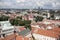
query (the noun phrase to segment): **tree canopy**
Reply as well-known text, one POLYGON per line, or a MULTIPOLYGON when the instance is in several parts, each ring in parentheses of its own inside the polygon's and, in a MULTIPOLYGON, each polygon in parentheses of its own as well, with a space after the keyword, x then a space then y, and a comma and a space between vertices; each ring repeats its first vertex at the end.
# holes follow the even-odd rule
POLYGON ((14 19, 10 19, 10 23, 13 25, 20 26, 24 26, 26 24, 31 24, 31 21, 29 20, 22 20, 14 19))
POLYGON ((0 21, 6 21, 10 18, 7 16, 2 15, 1 17, 0 15, 0 21))
POLYGON ((36 16, 38 17, 34 17, 36 18, 35 21, 37 22, 38 21, 42 21, 43 19, 44 18, 40 16, 36 16))

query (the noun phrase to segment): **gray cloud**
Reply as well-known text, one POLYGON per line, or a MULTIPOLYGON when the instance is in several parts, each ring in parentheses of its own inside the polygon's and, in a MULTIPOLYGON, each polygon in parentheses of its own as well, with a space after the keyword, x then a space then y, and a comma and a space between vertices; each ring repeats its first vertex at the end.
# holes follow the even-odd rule
POLYGON ((59 10, 60 6, 60 0, 0 0, 0 8, 37 8, 39 6, 45 8, 58 8, 59 10))

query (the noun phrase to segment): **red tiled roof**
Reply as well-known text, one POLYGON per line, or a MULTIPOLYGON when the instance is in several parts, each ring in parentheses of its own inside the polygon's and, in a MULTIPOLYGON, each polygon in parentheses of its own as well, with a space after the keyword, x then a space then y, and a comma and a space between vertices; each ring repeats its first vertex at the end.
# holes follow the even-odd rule
POLYGON ((17 35, 16 40, 22 40, 22 36, 18 36, 17 35))
POLYGON ((52 23, 60 22, 60 20, 46 20, 44 21, 48 21, 52 23))
POLYGON ((53 31, 54 31, 60 35, 60 28, 54 28, 53 31))
POLYGON ((45 24, 43 23, 45 22, 37 22, 38 25, 45 26, 53 26, 54 24, 55 23, 45 24))
POLYGON ((51 30, 52 31, 46 30, 45 30, 38 28, 34 29, 36 28, 32 28, 32 32, 36 34, 38 34, 50 37, 57 38, 59 34, 58 34, 55 32, 51 30))
POLYGON ((0 40, 14 40, 16 35, 14 34, 10 34, 12 35, 7 35, 6 37, 2 38, 0 38, 0 40))
POLYGON ((60 31, 60 28, 55 27, 53 30, 56 31, 60 31))
POLYGON ((18 29, 22 31, 26 29, 27 28, 21 27, 18 29))
POLYGON ((48 30, 51 31, 59 35, 60 35, 60 28, 54 27, 56 28, 51 29, 53 30, 48 30))
POLYGON ((0 40, 3 40, 3 38, 0 38, 0 40))
POLYGON ((25 37, 21 36, 17 36, 16 39, 17 40, 32 40, 32 38, 25 37))
POLYGON ((52 20, 50 21, 56 22, 60 22, 60 20, 52 20))

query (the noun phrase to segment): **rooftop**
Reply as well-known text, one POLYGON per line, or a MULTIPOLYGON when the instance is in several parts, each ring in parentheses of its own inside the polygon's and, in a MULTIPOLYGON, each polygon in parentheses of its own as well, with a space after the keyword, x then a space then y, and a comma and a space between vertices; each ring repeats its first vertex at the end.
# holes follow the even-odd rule
MULTIPOLYGON (((59 35, 60 35, 59 32, 57 30, 58 30, 57 28, 56 31, 54 31, 55 29, 54 30, 44 30, 39 28, 34 28, 33 26, 32 31, 33 33, 35 33, 35 34, 40 34, 40 35, 48 36, 48 37, 52 37, 52 38, 58 38, 59 35), (57 32, 56 32, 57 31, 57 32)), ((60 30, 60 29, 59 29, 60 30)))
POLYGON ((21 36, 17 36, 16 39, 17 40, 32 40, 32 38, 25 37, 21 36))
POLYGON ((27 29, 17 33, 20 35, 25 36, 30 33, 30 31, 27 27, 27 29))
POLYGON ((4 38, 0 38, 0 40, 14 40, 16 35, 14 34, 10 34, 12 35, 8 35, 4 38))

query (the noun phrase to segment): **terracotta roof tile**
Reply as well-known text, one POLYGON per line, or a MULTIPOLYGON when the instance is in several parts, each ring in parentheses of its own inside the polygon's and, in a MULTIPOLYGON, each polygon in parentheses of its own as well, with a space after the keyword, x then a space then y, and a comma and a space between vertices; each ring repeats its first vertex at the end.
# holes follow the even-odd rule
POLYGON ((6 38, 5 36, 3 40, 14 40, 16 35, 14 34, 10 34, 12 35, 7 35, 6 38))
POLYGON ((3 40, 3 38, 0 38, 0 40, 3 40))
POLYGON ((22 36, 18 36, 17 35, 16 40, 22 40, 23 37, 22 36))
POLYGON ((29 38, 24 37, 24 40, 29 40, 29 38))
POLYGON ((33 40, 30 38, 26 37, 19 35, 21 36, 17 36, 16 39, 17 40, 33 40))
POLYGON ((56 31, 54 32, 59 33, 60 36, 60 28, 54 28, 53 31, 56 31))
POLYGON ((26 29, 27 28, 21 27, 18 29, 22 31, 26 29))
POLYGON ((50 37, 57 38, 59 34, 58 34, 55 32, 51 30, 52 31, 46 30, 45 30, 38 28, 34 29, 36 28, 32 28, 32 32, 38 34, 50 37), (35 31, 36 30, 38 31, 35 31))

